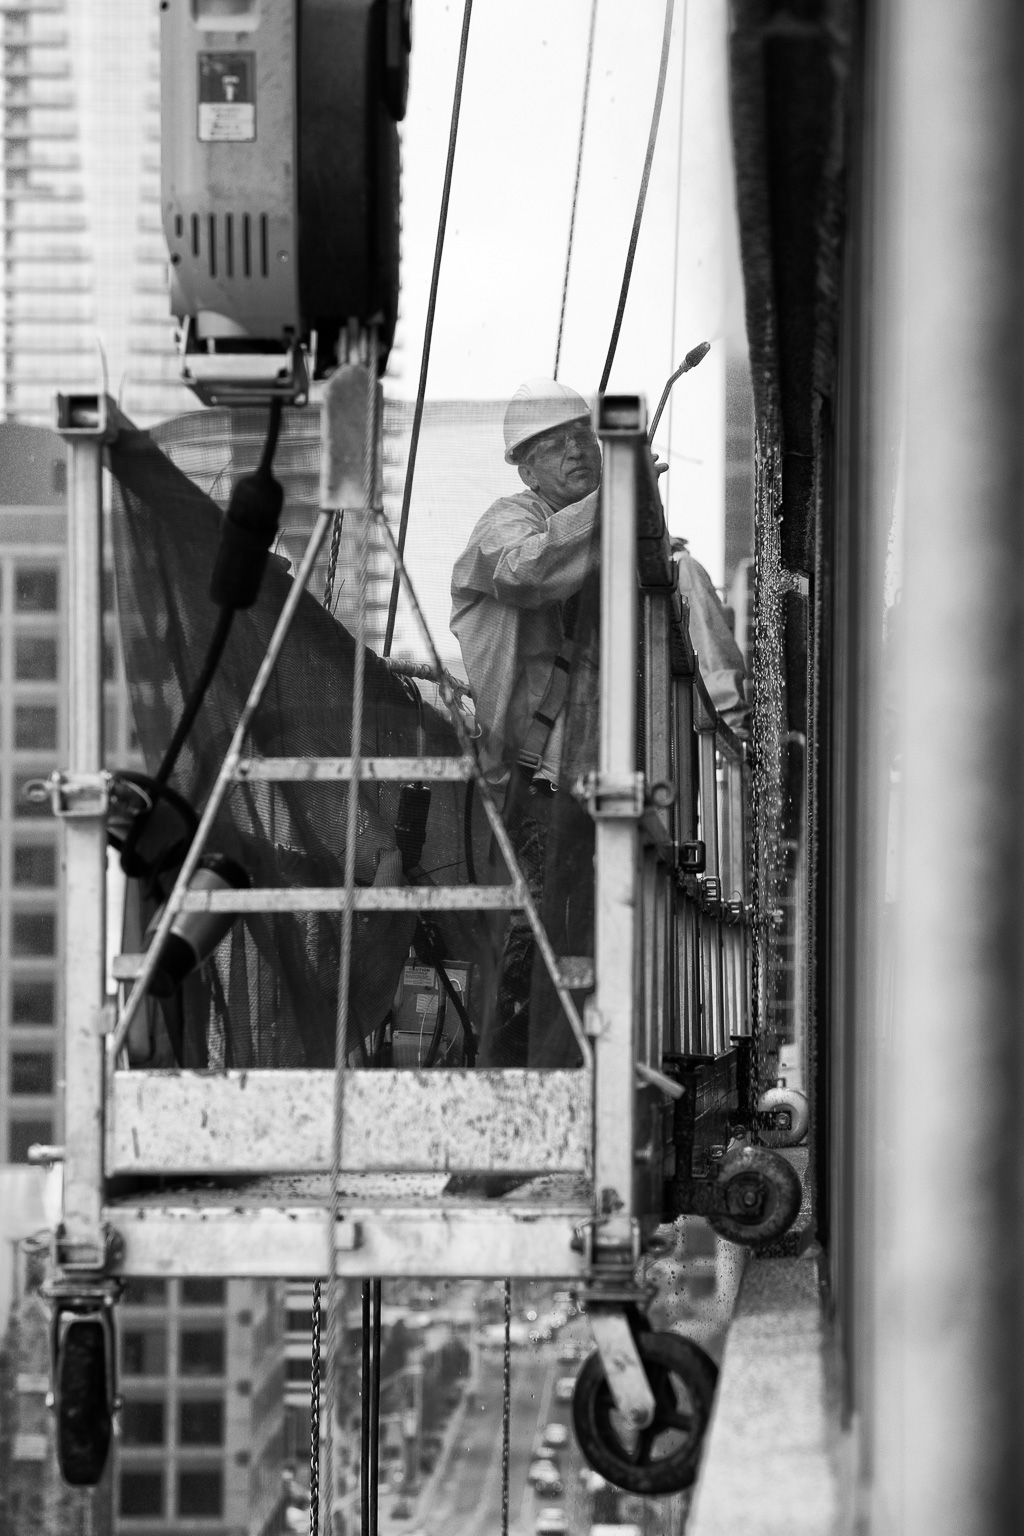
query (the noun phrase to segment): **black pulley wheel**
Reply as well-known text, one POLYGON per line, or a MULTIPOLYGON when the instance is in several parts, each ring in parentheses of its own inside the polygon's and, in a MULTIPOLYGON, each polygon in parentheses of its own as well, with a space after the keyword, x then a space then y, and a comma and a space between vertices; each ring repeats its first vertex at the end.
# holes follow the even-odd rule
POLYGON ((717 1233, 731 1241, 752 1246, 761 1246, 782 1236, 790 1227, 800 1211, 802 1196, 800 1179, 790 1163, 777 1153, 761 1146, 742 1146, 730 1150, 721 1162, 715 1186, 715 1207, 708 1214, 709 1223, 717 1233))
POLYGON ((674 1333, 641 1332, 635 1340, 655 1398, 655 1415, 651 1425, 639 1432, 626 1427, 618 1414, 599 1353, 591 1354, 580 1369, 574 1392, 572 1410, 576 1437, 587 1462, 610 1483, 630 1493, 645 1495, 670 1494, 689 1487, 694 1480, 717 1381, 717 1367, 697 1344, 674 1333))
POLYGON ((109 1453, 112 1430, 111 1379, 111 1331, 103 1315, 69 1317, 65 1314, 59 1321, 54 1394, 58 1464, 64 1481, 73 1486, 94 1486, 100 1483, 109 1453))

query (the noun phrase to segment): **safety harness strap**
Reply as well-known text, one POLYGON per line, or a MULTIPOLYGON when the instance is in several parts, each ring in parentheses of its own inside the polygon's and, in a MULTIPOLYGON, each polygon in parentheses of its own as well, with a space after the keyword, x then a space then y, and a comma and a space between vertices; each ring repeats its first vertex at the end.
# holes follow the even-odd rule
POLYGON ((552 669, 545 691, 533 717, 517 759, 519 764, 535 772, 540 766, 548 740, 566 700, 574 648, 574 642, 566 637, 554 659, 552 669))

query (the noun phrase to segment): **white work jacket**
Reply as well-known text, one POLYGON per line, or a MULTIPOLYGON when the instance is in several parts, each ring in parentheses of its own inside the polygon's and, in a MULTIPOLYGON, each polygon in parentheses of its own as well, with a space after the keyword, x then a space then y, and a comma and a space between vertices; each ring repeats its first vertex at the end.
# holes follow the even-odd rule
MULTIPOLYGON (((481 758, 484 770, 496 777, 515 761, 547 689, 555 659, 564 641, 561 604, 577 592, 599 559, 598 525, 599 490, 556 513, 537 493, 527 490, 498 500, 483 514, 453 569, 451 629, 459 641, 481 731, 481 758)), ((539 773, 557 782, 563 722, 560 718, 549 737, 539 773)))

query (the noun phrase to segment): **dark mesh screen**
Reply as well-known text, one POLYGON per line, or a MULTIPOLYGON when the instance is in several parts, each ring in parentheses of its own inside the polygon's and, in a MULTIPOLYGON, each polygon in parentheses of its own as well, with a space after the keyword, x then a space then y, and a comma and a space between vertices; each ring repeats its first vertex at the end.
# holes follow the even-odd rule
MULTIPOLYGON (((148 771, 154 773, 206 651, 217 613, 207 594, 222 514, 236 479, 256 466, 266 430, 266 412, 210 410, 181 417, 148 433, 122 433, 110 451, 118 611, 135 723, 148 771)), ((212 961, 187 980, 178 999, 161 1007, 176 1061, 189 1066, 313 1067, 333 1064, 340 929, 339 914, 251 915, 237 921, 212 961)), ((286 491, 281 538, 254 608, 238 614, 220 666, 171 782, 200 811, 211 789, 315 517, 319 468, 318 415, 312 410, 285 412, 274 468, 286 491)), ((427 919, 434 951, 445 956, 481 1041, 478 1064, 567 1064, 577 1058, 570 1030, 531 943, 508 944, 519 916, 446 914, 427 919), (507 976, 523 1005, 509 1006, 507 976)), ((253 725, 249 747, 254 756, 349 755, 354 644, 351 635, 353 534, 349 526, 342 535, 333 615, 318 602, 326 571, 326 546, 253 725)), ((564 789, 595 762, 596 744, 597 579, 574 604, 577 639, 567 710, 562 789, 543 806, 541 846, 517 840, 539 864, 531 878, 558 954, 592 955, 592 840, 590 819, 564 789)), ((339 784, 255 783, 231 789, 207 847, 241 861, 256 886, 340 886, 343 881, 347 790, 339 784)), ((436 975, 429 986, 415 914, 356 914, 348 1047, 354 1064, 374 1057, 386 1023, 393 1027, 394 1065, 416 1065, 446 997, 436 975)), ((482 407, 481 465, 494 464, 494 486, 481 473, 465 484, 447 450, 458 420, 431 412, 423 440, 423 489, 412 516, 433 527, 427 606, 445 663, 461 670, 452 634, 437 632, 450 571, 475 517, 509 485, 509 469, 491 449, 495 408, 482 407)), ((457 755, 457 738, 433 686, 395 675, 372 648, 390 592, 390 563, 377 542, 372 548, 362 752, 373 756, 457 755)), ((434 783, 421 862, 407 879, 457 885, 468 880, 466 834, 471 825, 476 883, 508 882, 478 801, 467 809, 465 786, 434 783)), ((401 785, 362 784, 355 878, 360 885, 404 883, 395 833, 401 785)), ((400 483, 409 411, 389 404, 385 420, 386 489, 400 483)), ((509 826, 537 821, 535 798, 501 790, 509 826)), ((426 660, 402 604, 396 651, 411 660, 426 660)), ((438 1061, 462 1061, 461 1035, 450 1009, 438 1061)))

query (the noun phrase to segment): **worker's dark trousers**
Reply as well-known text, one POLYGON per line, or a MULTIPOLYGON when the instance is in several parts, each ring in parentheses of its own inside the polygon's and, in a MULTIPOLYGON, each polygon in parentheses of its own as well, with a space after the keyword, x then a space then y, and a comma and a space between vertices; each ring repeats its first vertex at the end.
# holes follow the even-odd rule
MULTIPOLYGON (((529 1044, 530 997, 536 947, 529 921, 524 912, 515 911, 510 916, 504 937, 498 975, 497 1003, 494 1027, 486 1054, 489 1065, 504 1067, 526 1066, 528 1062, 529 1044)), ((538 909, 543 901, 548 833, 552 796, 549 792, 532 790, 530 775, 520 769, 515 771, 506 801, 503 815, 518 865, 538 909)))

